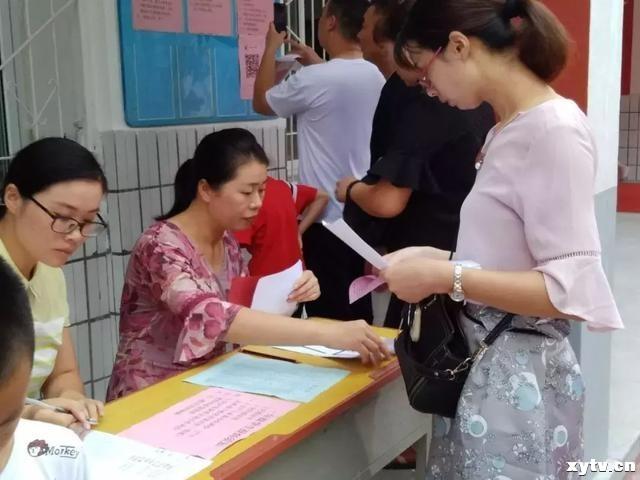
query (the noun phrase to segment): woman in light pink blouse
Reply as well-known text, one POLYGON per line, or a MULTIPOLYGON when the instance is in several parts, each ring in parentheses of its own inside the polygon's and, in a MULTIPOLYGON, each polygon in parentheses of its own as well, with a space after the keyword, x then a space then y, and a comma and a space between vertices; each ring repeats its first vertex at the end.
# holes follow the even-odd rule
MULTIPOLYGON (((364 362, 376 362, 389 356, 382 341, 364 321, 340 322, 321 322, 305 321, 252 310, 227 302, 231 279, 247 274, 238 245, 229 231, 247 228, 260 210, 267 174, 268 158, 252 134, 244 129, 227 129, 207 135, 197 147, 194 158, 181 166, 175 180, 175 203, 171 211, 144 232, 136 244, 129 263, 121 303, 120 341, 107 397, 111 400, 148 386, 185 369, 201 364, 222 353, 226 342, 244 344, 321 344, 336 348, 358 350, 364 362)), ((320 291, 317 279, 307 270, 298 281, 288 300, 292 302, 302 302, 318 298, 320 291)))
POLYGON ((515 314, 511 330, 503 333, 471 369, 459 401, 455 419, 435 418, 428 479, 464 479, 539 480, 567 478, 567 462, 582 460, 582 425, 584 389, 580 368, 567 338, 571 323, 584 321, 591 330, 622 329, 622 323, 601 264, 601 251, 594 210, 594 185, 597 155, 595 143, 586 118, 575 103, 560 96, 547 84, 561 72, 567 58, 567 38, 564 28, 547 8, 536 0, 425 0, 415 4, 397 44, 397 56, 421 71, 422 84, 428 94, 461 109, 473 109, 486 100, 500 118, 477 158, 478 177, 462 208, 455 260, 450 263, 450 251, 411 247, 388 256, 390 267, 381 273, 392 291, 406 302, 417 302, 434 293, 450 293, 456 300, 469 299, 465 314, 459 317, 471 351, 508 312, 515 314), (477 261, 482 269, 460 268, 455 261, 477 261))

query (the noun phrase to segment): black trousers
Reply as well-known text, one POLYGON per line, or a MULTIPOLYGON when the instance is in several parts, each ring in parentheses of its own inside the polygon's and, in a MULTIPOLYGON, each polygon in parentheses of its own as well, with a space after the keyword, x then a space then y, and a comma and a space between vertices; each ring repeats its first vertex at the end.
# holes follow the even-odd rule
POLYGON ((399 328, 401 321, 402 316, 406 307, 407 307, 407 303, 402 301, 395 294, 391 294, 389 303, 384 323, 384 327, 393 328, 399 328))
POLYGON ((322 317, 343 320, 363 319, 372 324, 373 318, 371 296, 367 295, 350 306, 348 296, 349 286, 353 280, 363 275, 365 262, 362 258, 343 242, 320 224, 315 223, 303 234, 303 255, 305 260, 306 268, 313 271, 319 281, 321 292, 320 298, 316 301, 304 303, 308 316, 322 317))

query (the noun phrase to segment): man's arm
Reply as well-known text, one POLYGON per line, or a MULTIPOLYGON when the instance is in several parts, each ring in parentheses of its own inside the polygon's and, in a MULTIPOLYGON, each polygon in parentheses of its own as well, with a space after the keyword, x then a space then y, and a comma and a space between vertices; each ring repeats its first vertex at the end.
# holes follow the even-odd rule
POLYGON ((267 102, 266 95, 267 91, 275 85, 276 59, 276 53, 283 43, 286 35, 285 32, 280 33, 276 31, 273 23, 271 23, 266 37, 265 49, 259 69, 256 78, 254 86, 253 109, 257 112, 264 115, 275 115, 275 113, 267 102))
POLYGON ((329 201, 329 197, 327 193, 322 190, 317 190, 315 198, 304 209, 299 225, 299 231, 301 235, 322 215, 329 201))
MULTIPOLYGON (((397 187, 385 179, 380 179, 377 183, 370 185, 363 182, 356 183, 349 189, 349 198, 368 214, 375 217, 386 218, 392 218, 400 214, 405 209, 412 192, 410 188, 397 187)), ((338 181, 336 189, 336 198, 342 202, 346 202, 347 190, 349 186, 357 179, 350 177, 338 181)))

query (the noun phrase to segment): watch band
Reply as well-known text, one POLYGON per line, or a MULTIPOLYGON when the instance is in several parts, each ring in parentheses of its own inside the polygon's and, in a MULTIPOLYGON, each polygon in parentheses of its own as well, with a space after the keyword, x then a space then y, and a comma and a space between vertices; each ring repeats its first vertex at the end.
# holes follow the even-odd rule
POLYGON ((452 290, 450 294, 451 299, 457 302, 462 302, 465 298, 462 281, 463 266, 457 262, 454 266, 453 279, 453 283, 452 290))

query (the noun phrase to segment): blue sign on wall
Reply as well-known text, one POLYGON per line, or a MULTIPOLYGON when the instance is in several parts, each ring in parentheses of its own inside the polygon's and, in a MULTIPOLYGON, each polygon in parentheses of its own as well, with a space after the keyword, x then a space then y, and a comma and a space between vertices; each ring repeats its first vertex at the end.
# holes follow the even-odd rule
POLYGON ((250 101, 240 99, 240 77, 234 1, 233 36, 225 37, 191 34, 187 30, 187 0, 183 0, 184 26, 182 33, 168 33, 134 30, 132 16, 132 0, 119 0, 119 16, 125 116, 126 123, 132 127, 141 127, 265 119, 253 111, 250 101))

